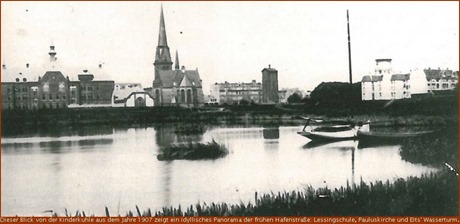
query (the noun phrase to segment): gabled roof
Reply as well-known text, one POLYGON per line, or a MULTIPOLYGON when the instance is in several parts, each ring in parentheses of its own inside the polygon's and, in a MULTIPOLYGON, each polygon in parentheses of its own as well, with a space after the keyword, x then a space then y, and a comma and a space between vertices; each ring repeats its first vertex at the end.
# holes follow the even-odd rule
POLYGON ((373 76, 365 75, 367 76, 363 76, 362 81, 363 82, 375 82, 382 81, 383 77, 384 76, 373 76))
POLYGON ((405 81, 410 79, 410 74, 393 74, 391 78, 391 81, 405 81))
POLYGON ((458 71, 453 71, 448 69, 444 70, 438 69, 424 69, 427 81, 435 80, 438 81, 441 79, 452 79, 457 80, 458 78, 458 71))
POLYGON ((172 88, 176 83, 176 86, 180 85, 184 79, 186 87, 187 86, 191 86, 200 87, 202 86, 201 80, 199 74, 197 70, 171 70, 167 71, 159 71, 159 77, 161 81, 163 88, 172 88))

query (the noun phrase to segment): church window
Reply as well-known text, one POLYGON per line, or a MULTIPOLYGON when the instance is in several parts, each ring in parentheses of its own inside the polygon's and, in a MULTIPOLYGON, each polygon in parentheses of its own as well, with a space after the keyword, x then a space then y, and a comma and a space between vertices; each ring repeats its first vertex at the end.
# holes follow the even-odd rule
POLYGON ((181 92, 181 102, 184 103, 185 103, 185 90, 182 89, 181 92))
POLYGON ((192 103, 192 100, 191 91, 189 88, 187 91, 187 103, 192 103))

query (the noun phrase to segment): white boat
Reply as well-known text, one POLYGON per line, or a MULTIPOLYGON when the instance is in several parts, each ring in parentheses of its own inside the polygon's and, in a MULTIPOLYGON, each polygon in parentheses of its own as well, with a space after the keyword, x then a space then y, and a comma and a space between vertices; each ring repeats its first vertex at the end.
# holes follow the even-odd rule
POLYGON ((307 123, 304 127, 301 132, 298 132, 299 135, 306 137, 312 140, 321 141, 334 141, 352 139, 358 139, 358 131, 365 132, 369 132, 369 122, 356 124, 352 122, 348 121, 343 121, 339 124, 335 124, 323 125, 317 127, 313 127, 312 124, 315 120, 309 118, 305 118, 307 119, 307 123))

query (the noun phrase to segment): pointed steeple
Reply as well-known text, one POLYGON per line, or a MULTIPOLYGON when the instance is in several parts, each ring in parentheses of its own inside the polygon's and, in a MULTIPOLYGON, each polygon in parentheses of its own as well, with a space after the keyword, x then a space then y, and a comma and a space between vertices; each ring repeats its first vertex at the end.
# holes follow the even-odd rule
POLYGON ((155 77, 153 83, 159 84, 161 83, 160 76, 160 71, 168 71, 172 70, 172 65, 173 63, 171 59, 171 56, 169 48, 167 44, 166 31, 163 11, 163 7, 161 4, 160 20, 160 24, 158 40, 158 46, 156 47, 155 60, 154 64, 155 68, 155 77))
POLYGON ((175 67, 175 69, 178 70, 180 69, 179 60, 178 52, 176 49, 175 67))
POLYGON ((164 17, 163 10, 163 5, 161 5, 160 23, 159 33, 158 46, 168 46, 167 44, 167 40, 166 33, 164 17))

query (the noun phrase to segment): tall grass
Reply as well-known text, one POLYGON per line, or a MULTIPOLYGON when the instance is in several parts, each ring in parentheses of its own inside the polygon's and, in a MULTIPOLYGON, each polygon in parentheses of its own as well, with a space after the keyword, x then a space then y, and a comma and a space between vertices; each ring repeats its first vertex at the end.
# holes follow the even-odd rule
MULTIPOLYGON (((371 216, 375 215, 384 216, 458 216, 458 177, 450 171, 444 170, 437 173, 426 174, 421 177, 412 177, 405 179, 400 178, 391 183, 387 181, 378 181, 368 184, 362 181, 358 184, 350 185, 334 189, 324 188, 315 189, 309 186, 303 191, 280 192, 260 195, 256 192, 254 198, 254 202, 234 204, 220 203, 201 203, 184 207, 165 207, 158 211, 152 212, 150 208, 143 212, 136 206, 136 212, 128 211, 125 216, 358 216, 371 216)), ((108 209, 106 207, 106 215, 110 216, 108 209)), ((85 214, 77 211, 77 215, 85 214)), ((59 216, 55 212, 53 216, 59 216)), ((69 215, 66 210, 65 216, 69 215)))

